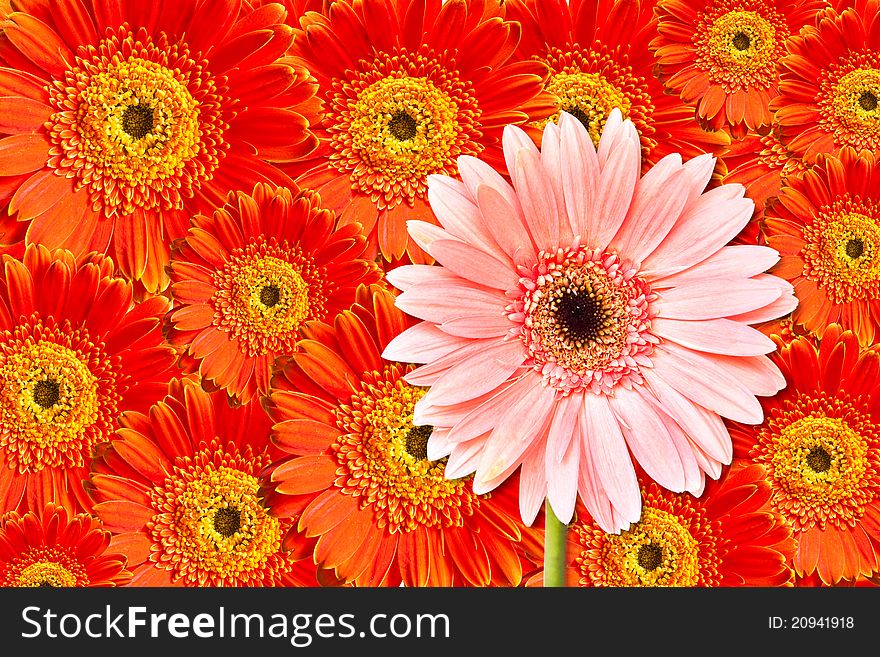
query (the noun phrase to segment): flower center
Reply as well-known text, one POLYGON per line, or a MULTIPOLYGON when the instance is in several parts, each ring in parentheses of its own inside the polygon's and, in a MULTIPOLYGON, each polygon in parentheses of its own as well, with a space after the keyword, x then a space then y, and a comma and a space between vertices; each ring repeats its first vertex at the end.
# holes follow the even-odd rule
MULTIPOLYGON (((593 142, 597 145, 608 117, 615 107, 620 109, 625 119, 629 115, 631 104, 629 98, 620 90, 613 85, 603 75, 578 71, 572 73, 562 72, 554 74, 546 85, 546 90, 556 96, 559 110, 568 112, 580 121, 588 131, 593 142)), ((559 111, 552 119, 558 119, 559 111)))
POLYGON ((820 208, 812 224, 805 226, 803 230, 805 245, 802 252, 804 263, 804 276, 818 283, 835 303, 844 303, 856 300, 874 299, 880 297, 880 226, 875 218, 880 216, 880 208, 870 200, 859 205, 842 199, 829 207, 820 208))
POLYGON ((382 209, 394 207, 404 201, 412 205, 416 197, 424 198, 427 193, 426 177, 430 174, 456 175, 459 155, 477 155, 483 148, 478 142, 482 135, 477 127, 480 114, 470 84, 459 80, 452 64, 424 47, 418 54, 400 50, 379 54, 374 62, 362 64, 363 70, 344 82, 330 99, 327 116, 333 151, 331 158, 339 171, 348 175, 353 189, 369 196, 382 209))
POLYGON ((392 136, 401 142, 407 141, 413 139, 418 133, 418 124, 414 118, 404 111, 394 114, 388 124, 388 129, 392 136))
POLYGON ((90 581, 84 566, 65 549, 46 546, 32 546, 8 562, 5 569, 5 578, 0 579, 0 586, 9 587, 35 588, 88 586, 90 581))
POLYGON ((32 392, 32 397, 35 402, 44 409, 48 409, 57 404, 60 398, 60 387, 58 382, 54 380, 49 379, 37 381, 32 392))
POLYGON ((662 565, 663 561, 663 550, 661 546, 651 543, 639 545, 637 553, 637 564, 647 572, 654 571, 662 565))
POLYGON ((226 128, 219 113, 223 99, 204 62, 195 62, 184 44, 169 45, 164 35, 154 42, 141 31, 135 37, 125 26, 109 32, 97 46, 81 46, 74 66, 49 87, 50 103, 57 111, 50 119, 49 136, 56 149, 48 162, 61 175, 75 178, 77 188, 87 187, 94 206, 102 208, 107 215, 129 214, 136 210, 181 209, 184 197, 191 197, 202 181, 208 179, 227 146, 221 137, 226 128))
POLYGON ((813 397, 801 394, 793 401, 787 401, 783 409, 776 409, 766 426, 759 435, 756 447, 757 461, 767 463, 775 486, 773 503, 792 522, 795 529, 806 529, 817 525, 824 530, 828 522, 841 529, 852 524, 863 514, 865 506, 874 498, 878 488, 875 466, 878 454, 876 429, 868 416, 846 399, 813 397))
POLYGON ((730 3, 725 4, 704 14, 698 24, 695 40, 697 67, 709 72, 711 82, 721 85, 727 93, 754 87, 766 89, 776 82, 777 77, 775 63, 785 53, 785 42, 789 31, 784 20, 772 7, 764 6, 760 12, 738 9, 730 11, 725 9, 730 3))
POLYGON ((242 520, 241 511, 236 508, 224 507, 217 510, 214 515, 213 522, 213 527, 215 531, 225 538, 231 537, 241 529, 242 520))
POLYGON ((92 445, 108 437, 113 425, 118 397, 115 391, 117 375, 113 367, 99 347, 92 344, 84 330, 71 331, 67 325, 59 328, 33 318, 17 328, 15 332, 0 336, 0 446, 6 449, 11 465, 22 471, 38 471, 48 467, 81 467, 89 455, 92 445))
POLYGON ((584 550, 578 558, 582 573, 595 586, 674 586, 685 587, 702 585, 713 576, 711 548, 716 541, 713 536, 701 537, 704 544, 691 532, 691 524, 702 520, 698 511, 680 515, 657 507, 644 507, 639 522, 619 534, 607 534, 596 528, 577 531, 584 550), (701 549, 710 553, 709 558, 701 553, 701 549))
POLYGON ((415 404, 425 393, 426 389, 411 386, 403 381, 404 370, 399 365, 388 365, 382 372, 364 373, 360 391, 354 395, 349 403, 336 409, 337 423, 343 434, 332 447, 341 472, 341 485, 345 493, 361 498, 362 507, 372 505, 378 526, 387 526, 389 533, 411 531, 419 527, 453 527, 462 525, 464 516, 471 515, 480 500, 466 487, 464 479, 449 480, 444 477, 445 460, 427 461, 427 442, 433 429, 428 426, 414 426, 412 422, 415 404))
POLYGON ((605 46, 597 46, 598 50, 574 49, 566 51, 550 47, 545 62, 552 71, 544 89, 555 97, 557 109, 551 116, 533 123, 540 130, 550 121, 557 122, 561 111, 567 112, 584 125, 593 141, 597 146, 608 116, 615 107, 634 123, 639 133, 644 154, 648 154, 658 143, 651 137, 655 132, 653 125, 654 106, 645 78, 634 75, 632 67, 622 65, 620 57, 610 53, 605 46))
POLYGON ((238 339, 242 350, 249 356, 260 355, 292 349, 298 337, 300 328, 305 321, 323 318, 326 297, 322 287, 323 274, 315 267, 312 260, 304 255, 299 247, 289 247, 266 242, 260 238, 246 248, 235 251, 222 270, 215 272, 214 281, 217 291, 210 300, 215 312, 214 323, 230 333, 233 339, 238 339))
POLYGON ((833 134, 835 146, 850 146, 858 150, 876 150, 880 145, 880 108, 877 103, 880 98, 880 53, 870 52, 854 54, 826 70, 820 79, 820 89, 816 98, 820 114, 819 121, 823 128, 833 134))
POLYGON ((146 105, 136 104, 126 106, 123 112, 121 125, 124 132, 134 139, 139 140, 143 138, 152 131, 155 126, 154 112, 152 108, 146 105))
POLYGON ((658 339, 650 332, 651 314, 650 303, 655 297, 646 282, 637 276, 637 271, 623 263, 616 254, 593 252, 579 247, 565 251, 560 250, 551 254, 542 253, 531 274, 520 280, 520 298, 509 307, 510 319, 520 325, 519 334, 531 355, 533 367, 544 375, 546 382, 567 394, 576 389, 589 389, 596 393, 609 391, 623 380, 633 383, 641 383, 640 365, 650 365, 649 357, 658 339))
POLYGON ((152 505, 156 513, 146 527, 152 542, 153 560, 159 566, 171 571, 188 586, 240 586, 277 584, 282 574, 290 569, 292 563, 281 550, 282 539, 291 521, 279 519, 271 515, 260 498, 260 480, 253 474, 266 464, 265 458, 253 456, 249 453, 226 453, 215 443, 192 458, 180 458, 163 485, 151 491, 152 505))

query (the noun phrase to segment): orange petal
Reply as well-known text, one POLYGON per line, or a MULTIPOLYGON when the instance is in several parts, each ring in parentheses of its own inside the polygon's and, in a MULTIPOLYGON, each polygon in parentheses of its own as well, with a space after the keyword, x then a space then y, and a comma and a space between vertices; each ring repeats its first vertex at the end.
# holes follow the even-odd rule
POLYGON ((331 485, 335 479, 337 466, 335 461, 330 457, 322 455, 310 455, 293 459, 281 465, 273 472, 272 479, 281 483, 276 488, 277 492, 295 495, 316 492, 325 489, 331 485))
POLYGON ((322 422, 306 419, 294 419, 281 422, 274 426, 276 444, 290 454, 319 454, 325 452, 340 435, 339 429, 335 425, 329 425, 322 422))
POLYGON ((34 172, 44 166, 47 162, 50 145, 44 134, 39 133, 16 134, 0 140, 0 176, 10 176, 34 172))
POLYGON ((21 97, 0 97, 0 132, 9 134, 30 133, 40 130, 52 115, 53 110, 49 105, 37 100, 21 97))
POLYGON ((431 558, 426 530, 422 525, 415 530, 401 536, 398 545, 398 563, 401 575, 406 586, 411 587, 423 587, 427 585, 428 578, 431 565, 431 558))
POLYGON ((5 34, 17 49, 41 69, 47 71, 57 78, 61 78, 74 61, 74 55, 58 34, 47 25, 33 16, 23 12, 16 12, 9 15, 9 22, 5 24, 5 34))
MULTIPOLYGON (((52 169, 45 169, 31 176, 18 190, 13 196, 9 204, 9 211, 12 215, 17 212, 20 220, 30 219, 39 215, 51 208, 65 198, 74 195, 73 182, 69 179, 56 175, 52 169)), ((79 194, 86 194, 82 190, 79 194)))
POLYGON ((206 304, 195 304, 181 307, 173 312, 171 319, 177 329, 186 331, 191 330, 198 330, 212 325, 214 317, 214 309, 210 306, 206 304))
POLYGON ((115 534, 111 539, 108 551, 123 553, 128 559, 129 566, 133 566, 142 563, 148 560, 150 555, 152 543, 142 532, 127 532, 125 533, 115 534))
POLYGON ((118 532, 127 532, 140 530, 155 514, 155 510, 137 503, 125 500, 115 500, 100 503, 94 506, 94 511, 101 519, 106 529, 118 532))

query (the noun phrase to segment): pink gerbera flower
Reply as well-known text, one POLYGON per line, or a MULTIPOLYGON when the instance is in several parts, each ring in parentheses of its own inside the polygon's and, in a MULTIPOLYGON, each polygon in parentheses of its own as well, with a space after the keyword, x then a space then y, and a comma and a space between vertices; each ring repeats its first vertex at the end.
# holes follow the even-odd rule
POLYGON ((389 272, 388 279, 403 291, 395 301, 402 310, 424 321, 405 331, 385 348, 385 358, 426 364, 405 376, 409 384, 431 387, 415 407, 415 424, 434 426, 428 445, 428 458, 449 457, 445 475, 451 479, 475 472, 474 491, 490 492, 521 465, 520 508, 524 521, 531 524, 546 496, 560 521, 570 521, 578 493, 594 519, 606 531, 617 532, 640 518, 641 502, 633 459, 658 483, 671 491, 701 494, 707 474, 716 479, 732 454, 731 440, 720 416, 752 424, 763 421, 758 395, 773 395, 785 382, 766 354, 774 350, 774 342, 749 325, 788 314, 796 304, 791 285, 764 272, 779 259, 776 250, 761 246, 725 246, 748 222, 754 208, 740 184, 723 185, 704 193, 715 163, 710 154, 683 163, 678 153, 665 157, 640 178, 640 141, 634 125, 614 109, 595 148, 585 128, 568 113, 544 128, 541 152, 518 127, 506 127, 502 144, 512 186, 486 164, 467 155, 457 160, 462 182, 440 174, 429 177, 429 201, 442 227, 409 221, 410 236, 441 265, 406 265, 389 272))

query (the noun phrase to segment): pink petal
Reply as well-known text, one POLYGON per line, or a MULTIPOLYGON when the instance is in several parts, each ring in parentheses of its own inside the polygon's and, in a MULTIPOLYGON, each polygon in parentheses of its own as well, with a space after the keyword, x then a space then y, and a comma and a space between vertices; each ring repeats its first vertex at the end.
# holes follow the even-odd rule
POLYGON ((459 284, 479 288, 483 287, 466 282, 459 276, 446 268, 433 265, 420 265, 402 265, 386 273, 386 279, 397 288, 404 291, 418 285, 432 286, 439 282, 459 284))
POLYGON ((674 492, 683 492, 686 488, 686 479, 685 466, 670 431, 678 431, 673 421, 658 414, 653 404, 646 399, 640 389, 634 388, 629 390, 618 388, 615 392, 615 397, 608 399, 612 409, 619 420, 626 442, 636 459, 648 476, 662 486, 674 492))
POLYGON ((508 181, 490 165, 472 156, 463 155, 458 158, 457 163, 460 176, 472 199, 478 199, 478 191, 480 186, 486 186, 493 189, 513 207, 518 206, 518 200, 515 191, 508 181))
POLYGON ((452 335, 467 338, 502 338, 509 333, 514 326, 508 317, 503 313, 480 315, 476 314, 465 317, 451 319, 440 324, 439 328, 443 331, 452 335))
POLYGON ((519 458, 532 443, 545 440, 547 427, 551 418, 555 400, 555 390, 544 386, 542 377, 534 373, 529 378, 531 385, 514 404, 504 411, 485 444, 475 476, 473 484, 475 493, 482 494, 492 489, 500 483, 517 463, 519 458))
POLYGON ((424 251, 430 253, 430 245, 437 240, 454 239, 453 235, 442 228, 433 224, 419 220, 407 220, 407 229, 410 236, 424 251))
POLYGON ((781 296, 773 302, 762 308, 756 310, 731 317, 731 320, 748 324, 754 324, 772 320, 782 317, 790 313, 797 307, 799 302, 792 287, 788 282, 773 276, 767 275, 767 278, 772 278, 784 289, 781 296))
POLYGON ((593 458, 593 464, 600 483, 612 505, 626 518, 638 518, 640 514, 641 498, 631 455, 628 451, 620 423, 612 411, 613 398, 588 392, 584 396, 584 404, 579 419, 579 429, 584 443, 589 443, 589 451, 593 458))
POLYGON ((621 227, 631 203, 641 168, 641 153, 638 137, 631 122, 626 121, 620 129, 623 131, 616 144, 603 161, 604 138, 612 119, 608 119, 599 148, 599 160, 602 168, 597 187, 597 194, 592 208, 598 220, 598 231, 588 236, 582 236, 585 242, 594 248, 605 249, 621 227))
POLYGON ((489 291, 485 288, 480 289, 463 279, 459 282, 436 281, 430 285, 419 285, 406 290, 396 297, 395 304, 399 309, 412 316, 421 319, 439 323, 452 319, 475 314, 503 314, 509 302, 501 291, 489 291))
POLYGON ((741 231, 754 213, 754 201, 743 197, 744 189, 740 184, 723 184, 703 194, 684 212, 670 232, 652 253, 643 259, 642 275, 655 278, 680 271, 706 259, 724 246, 741 231))
POLYGON ((547 495, 548 481, 545 473, 542 446, 539 442, 530 447, 523 458, 519 486, 519 507, 521 519, 526 526, 531 526, 540 510, 547 495))
POLYGON ((591 441, 587 436, 585 420, 579 423, 579 440, 581 444, 581 452, 582 466, 579 477, 578 486, 579 494, 582 501, 592 517, 603 530, 610 533, 617 533, 626 528, 633 522, 637 522, 641 514, 641 498, 639 490, 637 500, 627 502, 626 506, 631 507, 636 503, 638 507, 638 514, 629 517, 613 508, 610 500, 606 492, 602 487, 597 470, 596 460, 591 452, 591 441))
POLYGON ((596 186, 600 173, 599 164, 594 145, 585 127, 577 119, 565 112, 561 112, 559 120, 559 124, 562 135, 560 158, 567 164, 562 169, 562 182, 563 196, 573 234, 585 239, 599 232, 598 216, 592 212, 592 205, 596 196, 596 186))
POLYGON ((768 247, 753 245, 732 245, 723 248, 701 262, 679 272, 652 281, 653 289, 674 287, 687 284, 704 282, 711 279, 750 278, 768 270, 780 259, 777 250, 768 247))
POLYGON ((557 236, 557 244, 570 244, 574 236, 570 223, 567 219, 569 215, 566 209, 562 181, 563 171, 568 168, 569 163, 562 159, 561 146, 561 131, 555 122, 551 121, 545 125, 541 143, 541 162, 547 174, 547 179, 552 190, 558 213, 558 222, 559 232, 557 236))
POLYGON ((484 223, 488 231, 499 245, 502 250, 518 264, 533 264, 536 260, 534 255, 537 251, 525 224, 525 220, 517 206, 512 205, 493 187, 481 185, 477 188, 477 199, 484 223))
POLYGON ((472 474, 476 469, 483 447, 485 440, 485 436, 479 439, 465 442, 457 443, 453 448, 449 455, 444 472, 444 476, 448 479, 457 479, 472 474))
POLYGON ((442 428, 449 431, 472 412, 478 409, 515 383, 508 382, 484 395, 465 402, 448 406, 434 405, 430 407, 418 407, 414 415, 414 420, 419 424, 442 428))
POLYGON ((610 247, 633 262, 638 263, 647 255, 664 239, 678 219, 686 203, 690 189, 691 175, 682 165, 680 154, 674 153, 663 158, 648 171, 636 184, 635 195, 625 219, 611 242, 610 247))
POLYGON ((520 277, 515 271, 513 265, 508 261, 504 262, 484 251, 468 244, 454 240, 437 240, 431 246, 431 255, 446 268, 460 276, 476 283, 489 287, 505 291, 516 288, 520 277))
POLYGON ((497 388, 519 369, 523 362, 523 344, 517 342, 498 342, 486 344, 481 351, 462 360, 440 376, 418 403, 424 407, 429 407, 433 404, 447 406, 475 398, 497 388))
MULTIPOLYGON (((482 434, 486 434, 494 429, 500 416, 529 390, 534 386, 533 376, 528 374, 520 377, 514 382, 489 395, 485 401, 474 408, 450 429, 449 440, 455 442, 461 442, 471 440, 482 434)), ((414 415, 414 422, 425 423, 422 419, 422 406, 421 401, 416 404, 414 415)), ((449 407, 438 407, 442 410, 449 407)))
POLYGON ((733 316, 761 308, 778 299, 782 292, 779 286, 771 281, 756 279, 726 279, 714 278, 698 283, 690 283, 659 292, 659 299, 655 306, 659 317, 683 320, 701 320, 723 318, 733 316))
POLYGON ((572 440, 561 461, 554 462, 547 458, 543 459, 546 470, 546 496, 552 508, 554 513, 561 522, 568 524, 573 517, 578 491, 578 479, 580 467, 580 441, 572 440))
POLYGON ((508 174, 513 177, 515 172, 517 155, 520 150, 524 149, 533 153, 539 155, 538 149, 531 138, 520 128, 514 125, 510 124, 504 127, 502 135, 502 141, 504 156, 508 174))
POLYGON ((724 424, 718 415, 705 409, 684 396, 659 378, 660 377, 646 377, 649 381, 649 387, 666 413, 672 417, 685 432, 689 439, 714 458, 729 463, 732 457, 732 441, 724 424))
POLYGON ((770 353, 776 349, 775 343, 766 335, 747 325, 727 319, 717 319, 693 321, 658 318, 652 321, 652 332, 662 338, 692 349, 709 353, 738 356, 755 356, 770 353))
POLYGON ((451 369, 462 361, 484 350, 487 344, 497 342, 497 338, 489 340, 467 340, 467 344, 458 349, 446 355, 437 357, 426 364, 419 367, 405 375, 404 379, 412 385, 421 386, 431 386, 443 374, 451 369))
MULTIPOLYGON (((619 109, 614 109, 607 119, 601 135, 597 151, 598 161, 600 168, 604 168, 609 160, 614 158, 615 150, 622 147, 632 139, 631 131, 635 133, 635 129, 632 123, 628 121, 624 121, 622 113, 619 109)), ((634 137, 638 142, 638 134, 634 137)))
POLYGON ((516 154, 515 168, 512 175, 528 229, 538 250, 549 250, 559 246, 559 213, 554 192, 546 171, 541 163, 540 155, 528 149, 522 149, 516 154))
POLYGON ((553 421, 548 433, 547 458, 551 463, 560 463, 568 450, 569 444, 573 439, 579 415, 583 406, 583 392, 576 392, 558 400, 555 411, 553 421))
POLYGON ((710 359, 716 364, 728 372, 728 376, 732 376, 753 394, 759 396, 770 396, 774 395, 786 386, 786 381, 778 366, 766 356, 746 357, 720 356, 716 355, 708 356, 694 352, 690 352, 695 359, 705 358, 710 359))
POLYGON ((656 376, 696 403, 729 419, 747 424, 761 424, 763 420, 763 411, 761 405, 752 393, 731 374, 708 358, 701 359, 694 357, 695 352, 672 344, 666 344, 657 347, 651 357, 654 365, 653 369, 646 369, 644 375, 647 381, 656 376))
POLYGON ((470 344, 471 341, 447 334, 436 327, 432 322, 420 322, 396 336, 385 348, 382 354, 382 358, 393 361, 417 363, 426 363, 447 355, 464 346, 470 344))
POLYGON ((503 253, 490 235, 485 230, 480 212, 475 203, 468 195, 468 191, 462 182, 446 176, 433 174, 428 176, 428 198, 432 211, 440 223, 450 234, 499 258, 503 258, 503 253))

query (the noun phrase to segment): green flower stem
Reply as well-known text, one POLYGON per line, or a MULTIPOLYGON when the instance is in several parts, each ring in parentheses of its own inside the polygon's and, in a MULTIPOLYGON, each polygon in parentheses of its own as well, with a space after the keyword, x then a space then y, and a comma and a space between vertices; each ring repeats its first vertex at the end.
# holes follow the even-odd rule
POLYGON ((566 568, 566 539, 568 527, 557 518, 547 500, 545 504, 544 568, 544 587, 564 587, 566 580, 565 572, 566 568))

